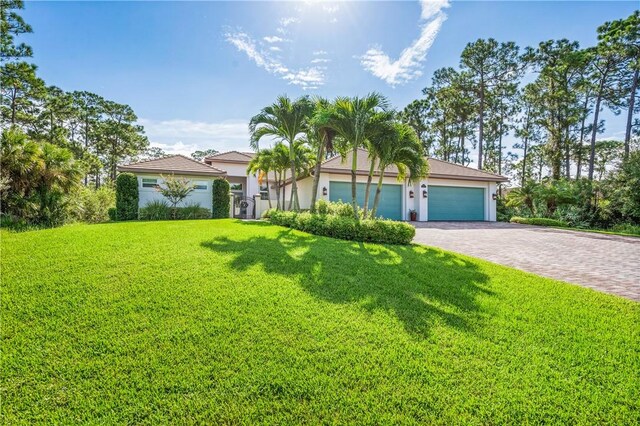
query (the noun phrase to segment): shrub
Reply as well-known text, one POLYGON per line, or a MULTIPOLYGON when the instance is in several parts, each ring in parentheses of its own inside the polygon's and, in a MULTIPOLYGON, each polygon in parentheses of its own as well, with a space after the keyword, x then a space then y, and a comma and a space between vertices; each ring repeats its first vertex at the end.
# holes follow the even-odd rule
POLYGON ((109 212, 113 208, 115 217, 115 192, 113 188, 107 186, 103 186, 98 189, 94 189, 86 187, 82 187, 77 190, 72 199, 73 201, 70 214, 73 219, 84 222, 93 223, 106 222, 111 218, 109 212))
POLYGON ((197 203, 190 203, 181 208, 177 208, 176 219, 202 219, 211 218, 211 210, 201 207, 201 205, 197 203))
POLYGON ((149 202, 142 208, 140 208, 139 215, 140 220, 168 220, 171 216, 171 209, 169 205, 166 201, 162 200, 154 200, 149 202))
POLYGON ((115 207, 112 207, 108 209, 108 216, 111 221, 117 221, 117 211, 115 207))
POLYGON ((510 222, 513 223, 526 224, 531 225, 544 226, 567 227, 570 225, 567 222, 559 220, 546 218, 525 218, 515 216, 511 218, 510 222))
POLYGON ((169 220, 174 219, 178 220, 193 219, 204 219, 211 218, 211 210, 202 207, 197 203, 193 203, 183 207, 172 208, 165 200, 154 200, 146 204, 145 207, 141 208, 139 214, 140 220, 169 220))
POLYGON ((625 234, 636 235, 640 236, 640 225, 624 224, 620 224, 612 227, 611 231, 625 234))
POLYGON ((137 178, 132 173, 120 173, 116 180, 116 216, 117 220, 135 220, 138 216, 138 207, 139 199, 137 178))
POLYGON ((271 223, 296 229, 318 235, 348 240, 394 244, 409 244, 415 235, 415 228, 407 223, 378 219, 370 219, 358 221, 351 217, 334 214, 316 214, 308 212, 299 213, 279 210, 270 210, 268 214, 271 223))
POLYGON ((329 214, 330 209, 329 202, 323 199, 321 199, 316 202, 315 207, 317 213, 323 215, 329 214))
POLYGON ((223 179, 214 179, 212 186, 212 218, 228 218, 230 209, 230 187, 228 182, 223 179))

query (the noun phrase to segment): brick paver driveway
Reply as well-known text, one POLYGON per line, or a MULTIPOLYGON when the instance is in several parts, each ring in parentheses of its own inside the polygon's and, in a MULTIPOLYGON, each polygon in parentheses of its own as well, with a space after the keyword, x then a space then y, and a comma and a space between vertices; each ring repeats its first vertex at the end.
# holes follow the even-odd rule
POLYGON ((475 222, 430 222, 416 224, 416 233, 415 242, 469 255, 541 275, 573 283, 640 301, 640 238, 609 235, 505 223, 475 222))

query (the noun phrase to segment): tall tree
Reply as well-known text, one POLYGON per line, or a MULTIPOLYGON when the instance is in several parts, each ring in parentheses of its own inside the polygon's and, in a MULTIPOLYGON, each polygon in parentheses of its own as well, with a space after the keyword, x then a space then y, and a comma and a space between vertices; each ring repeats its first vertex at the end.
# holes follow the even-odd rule
POLYGON ((44 97, 46 93, 45 84, 43 80, 36 76, 36 66, 25 62, 10 62, 3 65, 0 69, 1 115, 3 123, 8 123, 12 126, 17 125, 26 127, 34 121, 37 114, 37 107, 39 103, 44 97))
POLYGON ((277 140, 285 142, 289 145, 290 167, 292 182, 291 203, 289 208, 296 211, 300 210, 299 200, 297 190, 295 155, 294 145, 303 135, 313 111, 313 105, 307 95, 292 101, 286 96, 279 96, 275 103, 262 109, 260 113, 251 118, 249 125, 251 137, 250 141, 252 148, 257 149, 260 140, 265 136, 275 137, 277 140))
POLYGON ((333 112, 333 104, 324 98, 319 97, 314 100, 314 112, 307 129, 306 139, 310 146, 316 150, 316 155, 314 167, 310 210, 315 213, 318 188, 322 162, 326 157, 328 153, 333 151, 333 140, 336 134, 335 130, 329 126, 333 112))
POLYGON ((471 82, 470 88, 474 93, 477 99, 476 108, 478 119, 478 168, 483 169, 482 161, 483 157, 485 125, 485 113, 494 89, 499 85, 516 84, 521 74, 522 69, 518 46, 513 42, 499 43, 491 38, 487 40, 480 39, 467 45, 462 53, 460 66, 462 71, 465 72, 471 82))
POLYGON ((24 43, 16 44, 14 38, 19 35, 32 32, 31 26, 25 23, 23 19, 16 11, 24 8, 24 4, 22 0, 0 0, 0 52, 1 62, 5 62, 32 56, 32 48, 24 43))
POLYGON ((408 178, 415 183, 426 176, 428 172, 428 163, 423 154, 421 144, 414 130, 408 124, 395 122, 391 125, 390 131, 381 136, 378 145, 379 158, 378 171, 379 175, 371 213, 371 217, 375 217, 380 198, 385 171, 389 166, 394 165, 398 171, 397 179, 401 181, 408 178))
POLYGON ((214 155, 218 153, 218 151, 214 149, 210 148, 208 149, 202 150, 198 150, 190 154, 192 158, 198 161, 203 161, 206 157, 214 155))
POLYGON ((591 78, 595 85, 595 89, 594 93, 595 101, 593 123, 590 146, 589 166, 588 179, 593 180, 595 167, 596 149, 596 138, 599 127, 599 114, 601 110, 603 102, 610 105, 615 104, 618 100, 617 88, 615 86, 617 78, 616 73, 620 71, 621 64, 624 62, 626 53, 624 48, 613 39, 605 36, 608 26, 604 25, 598 28, 598 34, 599 42, 595 47, 587 49, 592 58, 593 73, 591 78))
POLYGON ((357 187, 358 149, 364 147, 366 142, 376 128, 373 120, 377 113, 388 109, 389 104, 387 99, 383 96, 377 93, 371 93, 363 97, 352 97, 354 98, 341 97, 337 98, 334 103, 335 107, 329 125, 346 143, 341 152, 344 155, 351 153, 351 174, 352 204, 356 221, 358 218, 357 187))
MULTIPOLYGON (((633 118, 634 114, 640 114, 639 102, 636 104, 639 95, 640 63, 640 11, 637 10, 627 18, 605 23, 598 30, 600 42, 606 45, 622 51, 622 84, 627 94, 627 113, 624 144, 624 157, 628 158, 630 150, 630 144, 634 122, 633 118)), ((640 122, 635 125, 640 126, 640 122)))

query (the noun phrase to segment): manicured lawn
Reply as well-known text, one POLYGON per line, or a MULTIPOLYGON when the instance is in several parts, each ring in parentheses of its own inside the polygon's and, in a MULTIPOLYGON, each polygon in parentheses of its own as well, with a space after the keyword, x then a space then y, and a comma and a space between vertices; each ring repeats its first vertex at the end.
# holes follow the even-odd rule
POLYGON ((279 424, 320 423, 381 424, 399 423, 482 424, 492 423, 635 424, 640 418, 640 304, 452 253, 421 247, 367 245, 317 237, 263 223, 206 220, 70 226, 58 229, 20 233, 2 233, 2 321, 1 406, 3 423, 140 423, 279 424))

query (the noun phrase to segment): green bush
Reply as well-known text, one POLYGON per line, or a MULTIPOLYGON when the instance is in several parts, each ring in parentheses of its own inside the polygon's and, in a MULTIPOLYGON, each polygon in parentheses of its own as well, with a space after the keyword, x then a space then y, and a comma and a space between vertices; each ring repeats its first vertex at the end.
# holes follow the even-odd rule
MULTIPOLYGON (((139 216, 140 220, 170 220, 174 219, 173 214, 173 210, 167 202, 163 200, 155 200, 148 203, 144 207, 140 209, 139 216)), ((211 218, 211 210, 201 207, 197 202, 183 207, 179 207, 175 209, 175 220, 196 219, 204 219, 211 218)))
POLYGON ((636 235, 640 236, 640 225, 624 224, 620 224, 618 225, 614 225, 611 229, 611 231, 624 234, 636 235))
POLYGON ((511 218, 510 222, 513 223, 526 224, 530 225, 545 226, 564 227, 568 227, 569 225, 567 222, 559 220, 546 218, 524 218, 515 216, 511 218))
POLYGON ((112 207, 108 209, 108 216, 111 221, 117 221, 117 211, 115 207, 112 207))
POLYGON ((214 179, 212 187, 212 218, 228 218, 230 209, 230 187, 228 182, 224 179, 214 179))
POLYGON ((393 244, 410 244, 415 234, 415 228, 406 223, 380 219, 370 219, 358 221, 351 217, 334 214, 315 214, 308 212, 299 213, 279 210, 269 210, 267 215, 271 223, 296 229, 317 235, 349 240, 393 244))
POLYGON ((138 218, 138 205, 139 201, 138 186, 138 182, 136 176, 130 173, 120 173, 116 180, 116 216, 117 220, 134 220, 138 218))
POLYGON ((94 189, 87 187, 80 187, 73 195, 70 211, 70 215, 74 220, 90 223, 96 223, 105 222, 110 219, 109 210, 114 207, 116 198, 114 189, 108 186, 103 186, 98 189, 94 189))
POLYGON ((171 209, 169 205, 166 201, 162 200, 154 200, 147 203, 144 207, 139 209, 139 220, 166 220, 171 218, 171 209))
POLYGON ((326 215, 324 214, 329 214, 330 210, 330 206, 328 201, 321 199, 317 201, 315 205, 316 211, 319 214, 326 215))

